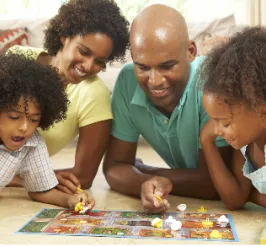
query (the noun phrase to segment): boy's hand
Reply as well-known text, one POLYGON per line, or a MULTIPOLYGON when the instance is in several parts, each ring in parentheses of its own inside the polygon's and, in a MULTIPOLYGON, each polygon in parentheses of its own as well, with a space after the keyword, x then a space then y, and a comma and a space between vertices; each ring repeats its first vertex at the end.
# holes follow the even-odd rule
POLYGON ((95 201, 91 195, 86 192, 82 192, 74 195, 71 195, 68 201, 68 204, 70 208, 74 208, 75 207, 77 203, 81 202, 83 206, 88 206, 88 210, 90 210, 94 207, 95 203, 95 201))
POLYGON ((142 184, 141 191, 141 196, 142 204, 144 208, 145 211, 151 213, 157 213, 166 211, 170 206, 170 205, 167 199, 168 195, 171 191, 173 186, 172 182, 168 178, 156 176, 148 180, 142 184), (161 203, 155 195, 159 196, 162 200, 161 203))
POLYGON ((59 183, 56 188, 63 192, 69 194, 73 194, 77 193, 77 187, 80 187, 80 183, 78 179, 72 172, 66 171, 55 171, 56 176, 59 183))

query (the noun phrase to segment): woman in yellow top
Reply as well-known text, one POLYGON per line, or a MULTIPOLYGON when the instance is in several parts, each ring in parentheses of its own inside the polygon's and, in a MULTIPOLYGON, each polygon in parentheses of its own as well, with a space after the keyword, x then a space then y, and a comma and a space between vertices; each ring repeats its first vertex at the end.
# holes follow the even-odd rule
POLYGON ((88 188, 91 186, 104 153, 110 136, 112 116, 110 102, 110 95, 107 88, 100 79, 96 76, 98 72, 105 69, 106 63, 112 61, 123 60, 125 52, 129 45, 128 30, 128 22, 120 12, 120 10, 114 1, 110 0, 72 0, 67 3, 62 5, 57 14, 50 22, 45 32, 44 49, 17 46, 10 48, 9 52, 26 54, 31 58, 35 59, 42 64, 48 64, 56 68, 59 74, 65 83, 67 96, 70 102, 66 120, 55 124, 47 131, 39 130, 46 143, 50 156, 58 152, 68 144, 74 138, 79 134, 75 158, 75 164, 73 168, 55 171, 59 182, 58 188, 63 191, 69 193, 75 193, 77 186, 81 185, 82 188, 88 188))

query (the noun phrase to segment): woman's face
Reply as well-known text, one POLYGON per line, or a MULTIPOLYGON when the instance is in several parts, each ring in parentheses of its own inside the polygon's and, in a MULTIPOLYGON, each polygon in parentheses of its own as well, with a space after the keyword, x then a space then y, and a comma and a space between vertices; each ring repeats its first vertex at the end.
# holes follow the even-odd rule
POLYGON ((66 38, 62 37, 61 41, 63 45, 62 50, 59 51, 54 60, 53 65, 59 70, 59 74, 68 82, 71 83, 76 84, 88 78, 93 75, 95 75, 102 70, 105 66, 108 59, 111 54, 113 47, 113 43, 112 39, 108 36, 104 34, 100 33, 93 33, 82 36, 78 35, 72 38, 68 37, 66 38))

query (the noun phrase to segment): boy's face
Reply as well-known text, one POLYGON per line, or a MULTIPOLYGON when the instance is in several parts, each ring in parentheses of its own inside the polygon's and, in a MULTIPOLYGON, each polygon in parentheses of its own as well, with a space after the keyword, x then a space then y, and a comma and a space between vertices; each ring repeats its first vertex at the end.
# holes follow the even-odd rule
POLYGON ((33 134, 36 130, 40 123, 41 115, 38 103, 37 103, 31 98, 26 99, 26 102, 24 97, 21 97, 17 105, 17 106, 6 109, 0 112, 0 141, 9 149, 14 151, 20 148, 31 138, 33 134))
POLYGON ((203 95, 203 105, 205 109, 209 116, 213 119, 215 123, 215 127, 218 131, 219 135, 226 140, 229 145, 236 149, 240 149, 240 148, 253 142, 257 140, 260 135, 265 131, 265 123, 263 123, 262 119, 258 112, 255 112, 253 109, 249 108, 244 104, 237 104, 229 105, 222 99, 212 94, 205 93, 203 95))

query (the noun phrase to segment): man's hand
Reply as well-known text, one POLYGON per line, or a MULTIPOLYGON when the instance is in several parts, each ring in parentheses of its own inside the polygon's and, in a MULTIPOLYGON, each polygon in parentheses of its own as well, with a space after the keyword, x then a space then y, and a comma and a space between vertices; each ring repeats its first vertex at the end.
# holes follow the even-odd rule
POLYGON ((141 196, 142 204, 144 208, 144 210, 150 213, 157 213, 166 211, 170 206, 170 205, 167 199, 168 195, 171 191, 173 186, 172 182, 168 178, 156 176, 148 180, 142 184, 141 191, 141 196), (159 196, 162 200, 163 201, 158 200, 155 195, 159 196))
POLYGON ((64 171, 55 171, 56 176, 59 183, 57 186, 57 189, 68 194, 73 194, 77 193, 77 187, 80 187, 80 183, 78 179, 72 172, 64 171))

